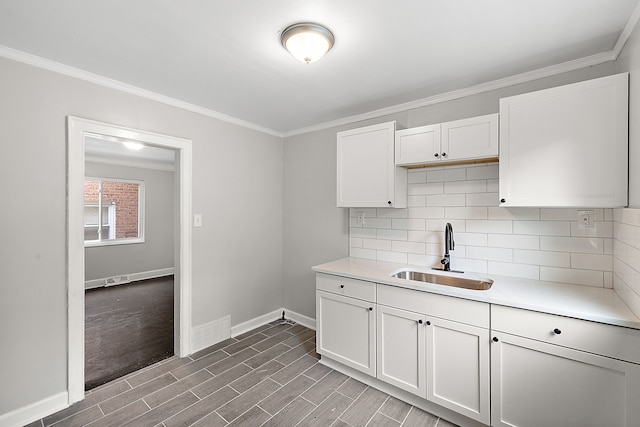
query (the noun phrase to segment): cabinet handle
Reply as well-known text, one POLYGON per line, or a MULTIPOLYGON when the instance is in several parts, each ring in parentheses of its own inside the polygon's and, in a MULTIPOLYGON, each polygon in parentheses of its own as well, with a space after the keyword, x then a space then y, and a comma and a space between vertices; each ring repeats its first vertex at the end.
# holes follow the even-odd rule
POLYGON ((434 157, 438 158, 439 157, 439 153, 434 153, 434 157))
POLYGON ((557 328, 556 328, 553 330, 554 334, 558 335, 561 334, 561 330, 557 328))
POLYGON ((496 337, 492 337, 494 338, 492 339, 494 342, 498 342, 500 340, 496 337))
POLYGON ((419 319, 418 322, 418 324, 423 324, 423 320, 421 319, 419 319))
POLYGON ((427 320, 426 325, 431 325, 431 323, 432 322, 428 321, 427 320))
POLYGON ((500 200, 501 203, 505 203, 506 201, 507 200, 503 198, 501 199, 500 200))
POLYGON ((442 154, 442 157, 446 157, 447 155, 446 151, 445 153, 444 151, 442 154))
POLYGON ((388 205, 391 206, 392 204, 392 202, 390 201, 388 201, 388 205))
POLYGON ((373 307, 369 307, 368 310, 368 311, 372 311, 373 309, 373 307))
POLYGON ((340 288, 342 289, 346 286, 344 284, 340 284, 340 288))

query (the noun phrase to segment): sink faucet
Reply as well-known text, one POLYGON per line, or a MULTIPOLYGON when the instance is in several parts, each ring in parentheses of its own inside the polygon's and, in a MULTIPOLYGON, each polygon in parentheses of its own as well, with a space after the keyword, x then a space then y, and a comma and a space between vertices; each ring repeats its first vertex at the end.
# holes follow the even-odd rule
POLYGON ((453 229, 451 224, 447 223, 445 227, 445 251, 444 258, 440 261, 443 265, 443 271, 451 271, 450 264, 450 256, 449 251, 455 249, 455 243, 453 237, 453 229))

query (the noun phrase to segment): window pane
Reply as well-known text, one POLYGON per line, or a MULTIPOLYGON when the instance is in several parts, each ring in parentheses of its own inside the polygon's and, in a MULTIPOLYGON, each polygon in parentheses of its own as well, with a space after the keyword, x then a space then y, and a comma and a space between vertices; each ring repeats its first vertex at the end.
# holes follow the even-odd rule
POLYGON ((84 211, 85 241, 99 241, 140 238, 139 214, 140 199, 140 183, 113 181, 85 180, 84 195, 85 202, 84 211), (100 203, 102 208, 99 216, 99 207, 100 203))
POLYGON ((111 226, 110 233, 103 232, 103 240, 109 239, 134 238, 139 237, 138 228, 138 201, 139 193, 138 184, 123 182, 113 182, 103 181, 102 198, 103 205, 110 205, 114 207, 108 212, 112 218, 105 218, 103 215, 103 224, 108 224, 111 226), (110 220, 114 221, 113 225, 110 220))

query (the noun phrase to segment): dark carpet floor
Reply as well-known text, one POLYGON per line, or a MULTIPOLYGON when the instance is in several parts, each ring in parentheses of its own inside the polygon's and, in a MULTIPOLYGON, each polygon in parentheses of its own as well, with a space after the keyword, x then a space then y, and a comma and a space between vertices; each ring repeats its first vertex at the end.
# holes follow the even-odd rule
POLYGON ((85 294, 85 389, 88 390, 167 358, 173 355, 174 323, 174 285, 173 276, 142 281, 110 287, 87 290, 85 294))

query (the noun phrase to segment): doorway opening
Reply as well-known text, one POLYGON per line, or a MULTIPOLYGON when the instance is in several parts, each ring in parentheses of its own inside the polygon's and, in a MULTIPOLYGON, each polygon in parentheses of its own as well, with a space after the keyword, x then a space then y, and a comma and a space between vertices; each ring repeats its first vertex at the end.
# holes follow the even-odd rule
MULTIPOLYGON (((85 379, 85 201, 84 193, 85 179, 85 142, 88 137, 98 135, 104 139, 119 143, 124 141, 149 147, 170 150, 175 154, 174 236, 173 243, 174 270, 173 281, 174 330, 173 351, 182 358, 190 353, 191 299, 191 141, 184 139, 68 116, 67 121, 68 152, 67 163, 67 195, 68 203, 67 214, 68 300, 68 329, 69 333, 68 372, 69 404, 84 399, 85 379)), ((104 209, 98 202, 98 208, 92 209, 98 216, 98 222, 89 224, 90 234, 95 241, 105 240, 101 244, 110 245, 128 242, 116 242, 118 234, 109 229, 115 224, 109 224, 110 208, 104 209), (105 216, 107 225, 104 230, 99 230, 104 220, 99 216, 105 216)), ((128 237, 144 239, 143 227, 128 237)))

